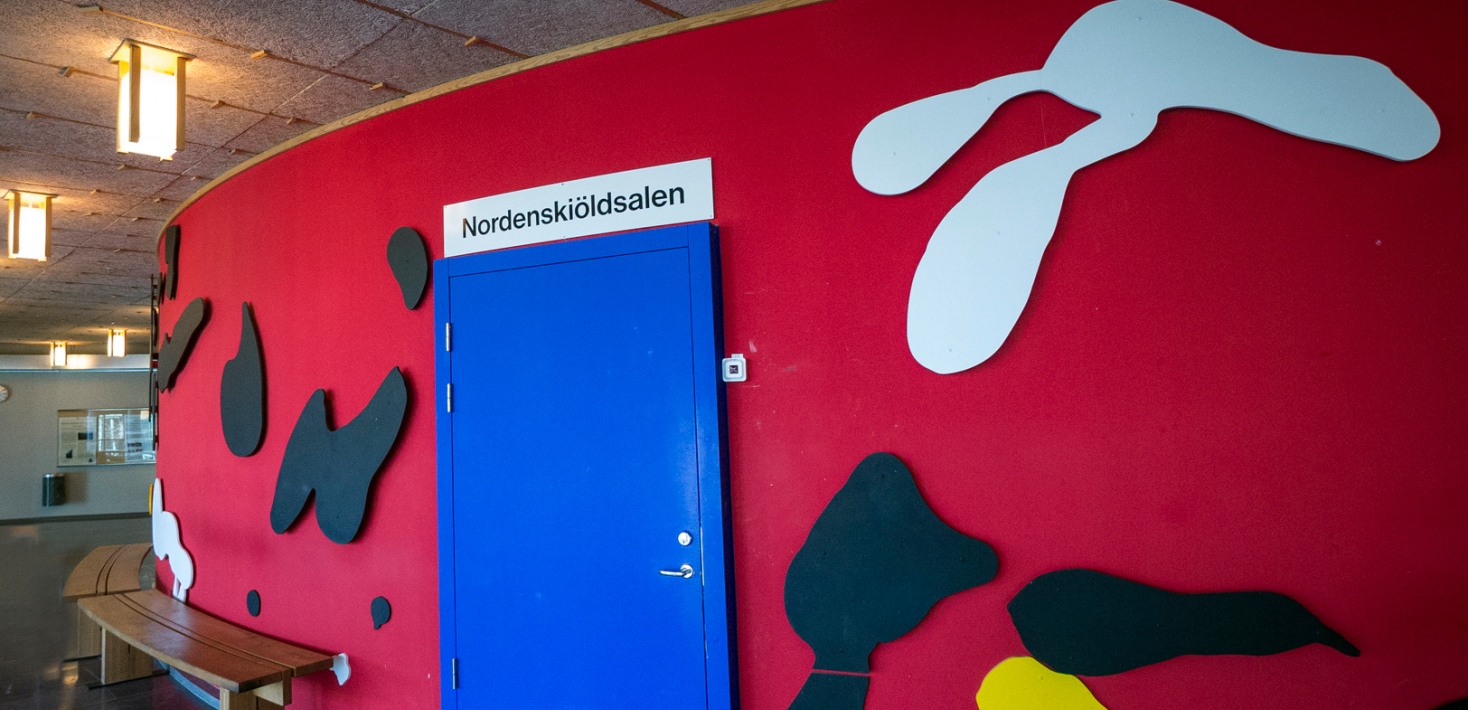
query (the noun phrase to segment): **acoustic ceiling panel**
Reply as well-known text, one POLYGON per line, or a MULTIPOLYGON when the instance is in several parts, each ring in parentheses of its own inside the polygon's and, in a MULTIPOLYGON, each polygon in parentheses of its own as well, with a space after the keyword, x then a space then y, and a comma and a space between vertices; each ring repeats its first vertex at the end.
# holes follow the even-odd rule
POLYGON ((117 93, 115 86, 109 87, 103 80, 80 82, 59 75, 57 70, 48 65, 34 63, 5 56, 0 57, 0 101, 0 106, 24 112, 37 112, 102 126, 112 126, 115 121, 117 93))
POLYGON ((299 117, 318 124, 323 124, 402 96, 399 92, 384 90, 373 91, 360 82, 331 75, 322 75, 308 87, 279 106, 276 110, 278 114, 299 117))
MULTIPOLYGON (((233 154, 229 148, 212 149, 199 160, 185 169, 184 176, 191 178, 196 176, 211 179, 223 173, 232 167, 247 160, 253 153, 249 151, 237 150, 233 154)), ((190 181, 192 189, 187 192, 191 195, 204 185, 204 181, 190 181)), ((172 189, 178 185, 180 181, 176 181, 154 195, 161 196, 164 191, 172 189)))
POLYGON ((287 120, 272 116, 262 118, 249 128, 222 146, 228 149, 235 149, 258 153, 311 128, 310 124, 300 122, 290 123, 287 120))
POLYGON ((633 0, 546 0, 542 2, 528 3, 515 0, 438 0, 418 13, 420 19, 472 36, 476 36, 524 54, 532 56, 670 21, 674 18, 633 0))
POLYGON ((282 56, 317 66, 335 66, 357 52, 361 47, 385 33, 401 20, 396 16, 351 0, 196 0, 186 3, 169 0, 116 0, 104 5, 109 9, 200 35, 217 38, 242 46, 267 49, 282 56))
POLYGON ((341 65, 337 69, 352 76, 370 76, 392 87, 410 92, 422 90, 462 76, 490 69, 513 61, 518 58, 480 43, 467 47, 462 37, 420 23, 403 22, 341 65))
POLYGON ((669 0, 659 3, 672 10, 689 17, 720 11, 746 4, 743 0, 669 0))

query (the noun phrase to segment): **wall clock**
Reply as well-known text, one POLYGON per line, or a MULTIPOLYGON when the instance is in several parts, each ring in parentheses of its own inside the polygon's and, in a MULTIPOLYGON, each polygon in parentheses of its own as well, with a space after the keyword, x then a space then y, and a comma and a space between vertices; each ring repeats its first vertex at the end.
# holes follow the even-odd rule
POLYGON ((0 403, 5 402, 10 397, 11 393, 10 388, 6 385, 0 384, 0 403))

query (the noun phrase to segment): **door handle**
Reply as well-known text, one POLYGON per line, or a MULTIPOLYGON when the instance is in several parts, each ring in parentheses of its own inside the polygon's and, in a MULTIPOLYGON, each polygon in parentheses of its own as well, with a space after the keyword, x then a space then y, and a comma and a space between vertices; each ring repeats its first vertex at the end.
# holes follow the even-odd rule
POLYGON ((692 578, 695 573, 694 568, 689 564, 685 563, 675 570, 659 570, 659 574, 665 576, 686 578, 692 578))

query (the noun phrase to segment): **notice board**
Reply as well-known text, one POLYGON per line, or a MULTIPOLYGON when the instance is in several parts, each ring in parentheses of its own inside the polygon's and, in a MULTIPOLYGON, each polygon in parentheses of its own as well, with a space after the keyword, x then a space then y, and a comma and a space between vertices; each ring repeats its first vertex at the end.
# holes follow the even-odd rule
POLYGON ((121 465, 155 464, 155 450, 153 444, 153 425, 147 408, 130 409, 78 409, 58 411, 58 435, 57 466, 121 465))

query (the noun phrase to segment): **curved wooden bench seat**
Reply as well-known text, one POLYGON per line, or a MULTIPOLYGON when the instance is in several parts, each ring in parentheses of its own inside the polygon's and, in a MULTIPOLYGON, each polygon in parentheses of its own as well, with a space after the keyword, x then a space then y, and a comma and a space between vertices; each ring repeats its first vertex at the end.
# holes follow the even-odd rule
POLYGON ((135 543, 137 544, 105 546, 97 548, 90 553, 74 568, 63 589, 63 599, 72 600, 98 595, 137 591, 141 589, 139 578, 144 561, 151 548, 150 543, 135 543))
MULTIPOLYGON (((63 587, 62 598, 67 601, 102 595, 141 590, 140 576, 143 565, 151 549, 150 543, 102 546, 93 550, 74 568, 63 587)), ((83 658, 96 656, 100 653, 101 633, 99 627, 86 618, 78 607, 77 612, 77 635, 71 658, 83 658)))
POLYGON ((193 609, 155 589, 87 598, 78 601, 83 612, 102 627, 102 684, 143 677, 151 673, 150 657, 220 687, 221 710, 274 709, 291 703, 290 682, 295 677, 331 668, 334 657, 273 639, 193 609))

